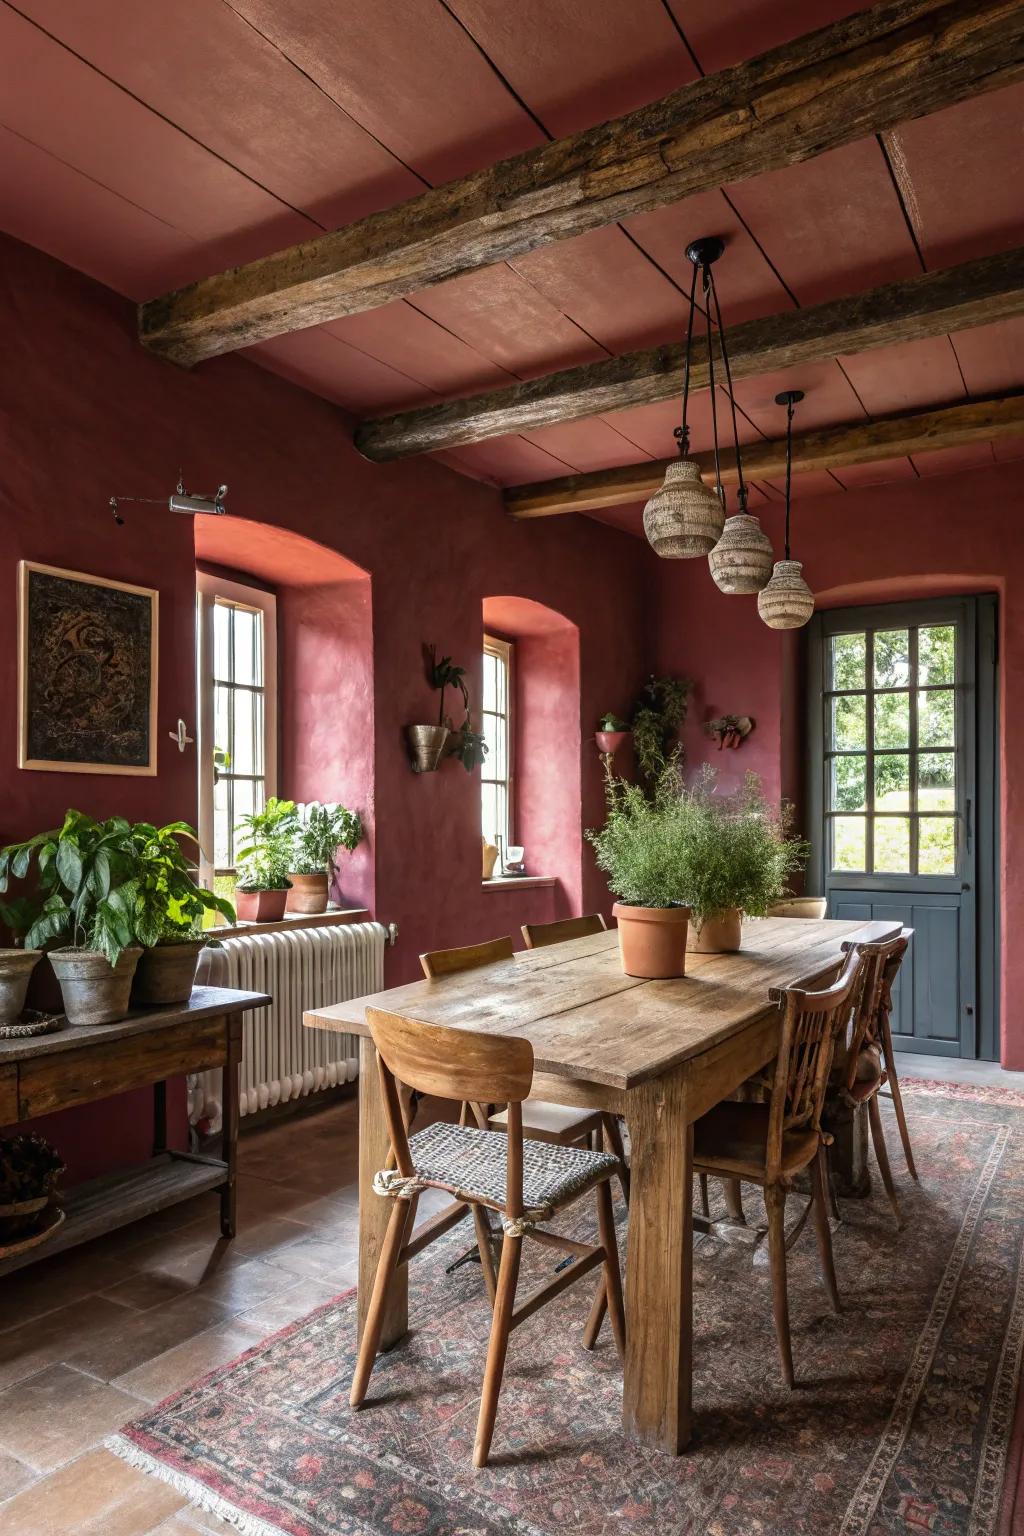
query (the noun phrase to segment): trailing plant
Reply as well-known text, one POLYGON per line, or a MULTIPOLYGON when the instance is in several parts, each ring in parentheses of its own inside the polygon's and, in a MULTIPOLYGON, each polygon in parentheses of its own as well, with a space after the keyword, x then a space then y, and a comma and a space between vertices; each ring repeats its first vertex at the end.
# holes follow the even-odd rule
POLYGON ((630 728, 629 724, 612 712, 606 712, 599 719, 597 730, 604 732, 628 732, 630 728))
POLYGON ((299 822, 294 801, 269 797, 263 810, 241 817, 235 829, 242 836, 243 846, 238 849, 238 889, 248 891, 288 889, 291 883, 288 877, 292 864, 293 849, 299 822))
POLYGON ((467 772, 472 772, 474 768, 483 764, 488 753, 489 748, 483 735, 472 728, 468 712, 461 730, 456 735, 454 755, 461 761, 467 772))
POLYGON ((57 1151, 42 1137, 33 1132, 0 1139, 0 1205, 14 1204, 51 1195, 59 1178, 65 1172, 65 1164, 57 1151))
POLYGON ((678 731, 686 716, 689 695, 693 685, 689 680, 670 677, 657 678, 652 676, 644 686, 635 705, 632 720, 633 744, 637 764, 644 778, 652 783, 658 779, 668 765, 681 759, 681 748, 678 742, 678 731))
POLYGON ((325 873, 330 877, 335 873, 335 854, 340 847, 352 852, 363 838, 364 831, 359 814, 339 805, 324 805, 313 801, 304 810, 295 837, 291 872, 307 875, 325 873))

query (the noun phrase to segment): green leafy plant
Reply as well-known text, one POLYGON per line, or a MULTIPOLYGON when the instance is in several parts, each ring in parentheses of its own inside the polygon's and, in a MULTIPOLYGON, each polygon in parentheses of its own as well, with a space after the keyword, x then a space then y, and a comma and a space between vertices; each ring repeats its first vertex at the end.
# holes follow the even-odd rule
POLYGON ((25 945, 32 949, 57 939, 65 939, 72 947, 98 950, 115 966, 123 950, 135 941, 134 913, 138 890, 137 870, 130 823, 117 816, 100 823, 73 808, 67 812, 62 826, 0 851, 0 891, 6 890, 10 876, 25 878, 35 864, 38 914, 25 935, 25 945))
POLYGON ((597 730, 605 732, 628 732, 630 728, 629 724, 612 712, 606 712, 599 719, 597 730))
POLYGON ((467 772, 472 772, 474 768, 483 764, 489 750, 488 746, 483 735, 472 728, 468 712, 460 731, 456 733, 453 755, 461 761, 467 772))
POLYGON ((608 814, 604 828, 587 830, 586 835, 595 849, 598 866, 608 875, 609 889, 627 905, 660 908, 686 904, 681 872, 685 865, 683 843, 686 833, 686 823, 677 774, 671 769, 662 774, 649 797, 640 786, 610 774, 606 788, 608 814))
POLYGON ((210 911, 217 911, 230 922, 235 921, 235 910, 231 902, 198 885, 193 878, 182 842, 198 843, 194 829, 182 820, 160 828, 148 823, 136 823, 131 828, 131 841, 135 852, 137 889, 133 922, 135 935, 143 945, 187 942, 199 936, 205 914, 210 911))
POLYGON ((299 823, 294 842, 294 851, 291 868, 293 872, 306 875, 324 873, 331 877, 335 871, 335 855, 338 849, 354 850, 365 834, 359 814, 339 805, 324 805, 314 802, 307 806, 299 823))
POLYGON ((288 877, 292 864, 293 850, 299 823, 294 801, 269 797, 264 810, 241 817, 235 830, 241 834, 243 845, 238 850, 238 889, 248 891, 288 889, 291 883, 288 877))
POLYGON ((634 708, 632 723, 634 753, 641 773, 650 784, 656 781, 668 765, 679 760, 682 752, 678 742, 678 730, 685 719, 692 685, 689 680, 669 677, 656 678, 652 676, 644 686, 634 708))
POLYGON ((444 656, 438 660, 435 647, 431 646, 427 648, 428 675, 431 686, 440 693, 438 725, 450 724, 445 718, 445 693, 448 688, 454 688, 460 691, 468 717, 469 707, 469 696, 465 678, 465 668, 455 664, 450 656, 444 656))

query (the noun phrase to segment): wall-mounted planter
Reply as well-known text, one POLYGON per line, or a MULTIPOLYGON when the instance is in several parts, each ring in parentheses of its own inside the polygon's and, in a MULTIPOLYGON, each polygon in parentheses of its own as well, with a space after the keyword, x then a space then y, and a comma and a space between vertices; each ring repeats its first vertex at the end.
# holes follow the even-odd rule
POLYGON ((629 738, 632 732, 626 731, 608 731, 600 730, 596 732, 595 739, 599 752, 606 755, 613 755, 629 738))
POLYGON ((406 727, 406 731, 413 771, 419 773, 436 771, 438 767, 448 739, 449 731, 447 726, 439 725, 411 725, 406 727))

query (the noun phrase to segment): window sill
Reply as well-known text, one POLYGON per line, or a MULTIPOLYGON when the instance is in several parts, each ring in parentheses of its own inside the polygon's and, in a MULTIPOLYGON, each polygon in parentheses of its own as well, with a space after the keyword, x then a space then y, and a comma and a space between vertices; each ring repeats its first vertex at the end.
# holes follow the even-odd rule
POLYGON ((343 909, 332 907, 320 914, 288 914, 280 920, 265 922, 237 922, 233 924, 218 924, 203 931, 203 938, 220 940, 239 936, 356 923, 371 919, 368 909, 343 909))
POLYGON ((548 887, 553 887, 556 883, 556 877, 536 876, 498 876, 482 881, 482 890, 497 889, 505 890, 516 889, 532 889, 548 887))

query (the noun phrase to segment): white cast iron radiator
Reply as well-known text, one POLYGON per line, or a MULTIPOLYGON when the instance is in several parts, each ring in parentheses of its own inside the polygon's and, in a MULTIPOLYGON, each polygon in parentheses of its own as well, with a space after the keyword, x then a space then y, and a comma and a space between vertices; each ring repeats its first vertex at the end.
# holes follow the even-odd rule
MULTIPOLYGON (((203 952, 196 983, 267 993, 274 999, 267 1008, 244 1012, 239 1107, 243 1115, 355 1079, 358 1073, 358 1041, 355 1036, 303 1028, 303 1011, 383 989, 383 957, 389 931, 377 921, 232 937, 203 952)), ((219 1130, 221 1119, 221 1070, 215 1069, 189 1078, 189 1121, 202 1133, 219 1130)))

